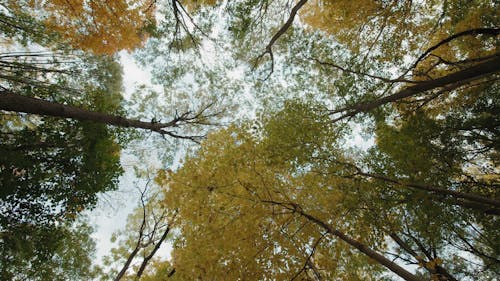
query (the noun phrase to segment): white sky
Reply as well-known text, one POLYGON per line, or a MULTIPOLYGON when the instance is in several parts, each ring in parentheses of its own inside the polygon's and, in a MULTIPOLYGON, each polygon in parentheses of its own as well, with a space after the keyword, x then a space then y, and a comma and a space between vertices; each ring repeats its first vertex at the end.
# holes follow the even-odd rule
MULTIPOLYGON (((133 165, 141 165, 136 158, 126 153, 126 151, 122 151, 121 160, 121 164, 125 171, 124 175, 120 177, 118 191, 110 192, 101 197, 95 210, 89 213, 90 222, 95 226, 95 231, 92 236, 95 239, 97 248, 96 257, 96 264, 102 264, 102 258, 110 253, 110 251, 114 245, 110 241, 112 234, 126 226, 127 217, 139 203, 139 193, 134 187, 134 183, 137 179, 134 174, 133 165)), ((135 87, 141 84, 145 84, 157 89, 162 87, 157 85, 151 85, 151 74, 146 70, 141 69, 135 62, 131 54, 124 52, 120 52, 120 61, 123 67, 123 76, 124 98, 128 99, 134 91, 135 87)), ((156 163, 147 163, 151 165, 156 163)))
MULTIPOLYGON (((89 214, 91 222, 95 227, 95 231, 92 236, 95 240, 97 245, 96 264, 102 264, 102 258, 110 253, 110 251, 114 245, 110 241, 112 234, 126 226, 126 221, 127 217, 138 204, 139 192, 134 188, 133 184, 137 179, 134 175, 132 167, 135 165, 142 165, 134 157, 122 151, 121 163, 126 173, 120 179, 118 191, 108 193, 102 197, 96 209, 89 214)), ((124 51, 119 53, 123 71, 124 98, 129 99, 137 86, 144 84, 159 92, 163 92, 163 86, 150 84, 152 76, 149 69, 145 69, 139 66, 135 61, 132 55, 124 51)), ((356 146, 359 148, 365 149, 373 144, 373 140, 366 140, 361 137, 360 128, 354 128, 352 136, 349 142, 351 146, 356 146)), ((243 66, 227 73, 228 77, 238 80, 242 80, 245 70, 243 66)), ((215 60, 216 53, 209 47, 204 48, 204 58, 210 60, 215 60)), ((255 99, 247 86, 243 91, 242 101, 255 99)), ((179 160, 183 157, 183 153, 177 153, 175 157, 174 166, 179 165, 179 160)), ((159 254, 169 256, 170 252, 168 244, 159 254)), ((162 163, 147 163, 160 168, 162 163)), ((252 111, 249 107, 246 111, 252 111)), ((131 147, 129 149, 141 149, 131 147)), ((147 160, 153 162, 152 158, 147 160)), ((190 79, 188 76, 183 79, 190 79)))

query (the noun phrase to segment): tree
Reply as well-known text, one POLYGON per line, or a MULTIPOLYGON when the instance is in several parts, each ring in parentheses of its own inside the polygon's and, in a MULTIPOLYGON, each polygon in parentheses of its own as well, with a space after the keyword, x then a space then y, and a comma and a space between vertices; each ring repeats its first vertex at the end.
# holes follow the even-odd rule
POLYGON ((166 244, 168 238, 172 236, 171 231, 175 222, 176 212, 163 207, 161 202, 162 200, 162 195, 156 183, 149 176, 147 170, 143 176, 147 178, 142 189, 136 186, 140 194, 140 204, 128 218, 127 228, 113 235, 112 242, 119 240, 117 247, 113 248, 109 256, 105 257, 105 263, 109 265, 114 265, 115 268, 101 277, 104 280, 110 279, 117 280, 138 280, 155 272, 147 269, 151 264, 163 262, 158 255, 160 248, 166 244))
MULTIPOLYGON (((0 54, 0 67, 2 71, 0 78, 1 120, 2 156, 0 160, 0 178, 3 188, 0 195, 0 205, 3 211, 0 217, 1 245, 7 259, 18 250, 16 245, 29 242, 32 236, 23 234, 40 233, 40 242, 24 252, 35 260, 48 259, 59 250, 59 242, 64 240, 61 224, 71 224, 81 212, 94 207, 100 193, 116 189, 119 175, 123 172, 119 162, 121 146, 130 135, 106 124, 141 127, 179 138, 198 140, 198 136, 181 135, 172 130, 165 130, 189 124, 205 125, 210 122, 204 114, 209 105, 196 112, 175 113, 174 121, 165 124, 154 121, 144 122, 119 117, 124 113, 122 106, 122 71, 115 58, 91 55, 79 52, 51 51, 32 52, 28 49, 34 44, 42 44, 49 49, 61 42, 56 35, 36 37, 36 31, 43 28, 40 21, 17 9, 22 3, 9 2, 2 9, 4 21, 2 35, 9 35, 13 30, 22 31, 22 42, 28 50, 24 52, 8 52, 0 54), (40 113, 46 115, 38 116, 24 113, 40 113), (43 241, 44 237, 53 237, 53 240, 43 241), (17 234, 17 240, 10 239, 17 234)), ((7 275, 30 265, 17 262, 16 256, 5 271, 7 275)), ((50 279, 50 272, 39 278, 30 269, 25 278, 50 279)), ((46 272, 61 270, 56 263, 47 263, 46 272)), ((140 269, 141 275, 151 258, 146 257, 140 269)), ((76 265, 71 269, 69 264, 65 271, 78 270, 76 265)), ((44 2, 43 5, 52 5, 54 2, 44 2)), ((70 3, 55 3, 63 6, 70 3)), ((119 45, 110 47, 123 48, 119 45)))
MULTIPOLYGON (((193 158, 187 161, 182 169, 169 180, 169 191, 166 195, 167 206, 174 206, 179 209, 182 236, 178 240, 173 254, 176 273, 181 280, 201 276, 220 276, 230 274, 230 278, 244 277, 289 279, 296 275, 305 277, 316 269, 323 278, 345 278, 349 276, 353 279, 377 278, 375 274, 380 268, 372 264, 361 254, 353 252, 340 241, 346 241, 350 244, 362 245, 352 239, 326 225, 316 225, 309 215, 305 215, 296 210, 282 208, 280 201, 288 202, 294 197, 296 201, 309 200, 308 209, 320 212, 318 197, 312 192, 321 190, 321 184, 315 176, 292 177, 279 162, 268 162, 251 140, 244 136, 231 136, 234 132, 223 132, 209 140, 205 149, 199 152, 202 158, 193 158), (353 268, 347 271, 339 270, 344 266, 353 268), (309 266, 307 262, 310 258, 314 266, 309 266), (220 159, 214 163, 215 154, 220 159), (190 209, 183 207, 190 205, 190 209)), ((334 204, 340 204, 339 194, 334 191, 321 194, 323 202, 332 207, 322 209, 330 215, 336 214, 338 210, 334 204)), ((342 228, 342 220, 338 215, 324 220, 329 221, 339 220, 335 227, 342 228)), ((295 202, 289 206, 301 206, 295 202)), ((371 238, 364 237, 365 242, 371 238)))
MULTIPOLYGON (((0 152, 0 180, 2 187, 0 194, 0 204, 2 211, 0 218, 0 245, 4 259, 2 263, 2 279, 13 280, 65 280, 69 279, 85 280, 96 274, 91 267, 94 244, 90 237, 92 229, 85 224, 78 221, 81 212, 94 206, 100 193, 116 189, 118 178, 122 171, 119 161, 120 149, 118 132, 111 130, 100 124, 70 120, 59 120, 48 117, 35 117, 2 111, 0 119, 0 152)), ((110 80, 121 81, 121 72, 116 70, 116 64, 111 60, 101 59, 88 64, 107 73, 108 80, 103 77, 95 79, 96 83, 88 83, 79 100, 80 106, 110 112, 119 112, 121 97, 110 80)), ((36 74, 44 69, 25 60, 23 65, 34 70, 30 73, 25 73, 21 65, 17 71, 26 78, 9 74, 16 72, 5 72, 1 82, 3 92, 8 87, 34 95, 43 96, 50 92, 55 100, 77 102, 66 86, 79 78, 74 75, 72 80, 51 84, 43 83, 44 76, 36 74)), ((55 73, 60 74, 59 78, 64 78, 64 72, 59 73, 48 70, 48 77, 55 73)), ((19 58, 28 55, 19 53, 19 58)), ((18 63, 13 59, 12 66, 18 63)))
POLYGON ((175 117, 170 121, 166 123, 159 123, 155 121, 146 122, 138 120, 129 119, 119 116, 98 112, 91 111, 72 106, 42 100, 17 94, 5 90, 0 92, 0 109, 10 111, 36 114, 40 115, 51 116, 62 118, 69 118, 77 120, 97 122, 104 124, 122 127, 128 127, 144 129, 177 138, 183 138, 192 140, 196 140, 201 136, 186 136, 180 135, 168 129, 172 128, 181 127, 189 124, 210 125, 207 121, 207 117, 204 113, 208 106, 195 113, 187 112, 175 117))
POLYGON ((9 231, 2 229, 1 236, 0 250, 2 254, 0 265, 0 275, 3 280, 87 280, 90 278, 95 277, 98 271, 92 263, 92 259, 95 249, 95 242, 89 237, 93 230, 83 221, 77 221, 79 222, 63 224, 54 229, 49 227, 43 227, 27 224, 17 225, 16 228, 9 231))
MULTIPOLYGON (((284 110, 264 118, 261 129, 251 135, 249 127, 237 128, 233 127, 210 136, 199 151, 187 159, 182 168, 175 172, 161 172, 156 179, 165 186, 165 206, 178 210, 179 234, 173 254, 174 278, 181 280, 202 277, 229 276, 236 279, 240 277, 289 279, 309 276, 313 279, 349 278, 350 280, 376 278, 384 267, 406 280, 425 280, 432 277, 441 280, 458 280, 462 278, 487 278, 496 271, 487 257, 495 257, 496 240, 485 240, 466 233, 473 228, 489 238, 498 219, 480 210, 471 212, 466 204, 453 204, 463 198, 446 198, 441 194, 363 175, 354 164, 362 160, 349 157, 349 153, 342 149, 344 130, 329 123, 328 116, 317 112, 317 105, 288 102, 284 110), (482 269, 476 267, 457 253, 465 241, 485 251, 472 254, 484 260, 482 269), (392 260, 392 256, 405 262, 421 266, 423 276, 411 272, 392 260), (387 240, 392 238, 394 245, 387 244, 387 240), (479 275, 476 270, 485 270, 479 275)), ((383 163, 398 165, 396 161, 384 161, 374 157, 373 151, 361 166, 383 163)), ((495 200, 488 190, 467 189, 468 195, 478 195, 495 200)), ((418 179, 404 176, 401 170, 398 175, 404 177, 406 182, 421 183, 418 179)), ((416 146, 404 150, 422 156, 422 151, 416 146)), ((444 191, 452 188, 444 183, 438 188, 444 191)), ((373 172, 387 172, 373 166, 373 172)), ((424 133, 422 126, 417 132, 424 133)), ((425 176, 422 169, 419 175, 425 176)), ((391 137, 395 141, 402 139, 391 137)))
MULTIPOLYGON (((150 103, 161 95, 140 90, 135 94, 142 102, 131 107, 143 112, 140 118, 128 118, 114 105, 118 100, 103 94, 94 84, 74 92, 70 86, 82 80, 67 79, 73 69, 40 67, 47 61, 25 62, 27 55, 0 56, 0 65, 5 70, 0 91, 0 109, 25 113, 5 115, 5 129, 21 126, 19 137, 6 137, 9 152, 40 144, 33 154, 42 151, 49 137, 62 146, 62 138, 56 134, 62 129, 76 142, 93 138, 96 131, 105 145, 95 151, 93 142, 82 150, 51 149, 33 166, 6 161, 1 170, 6 181, 23 181, 26 174, 32 175, 27 186, 47 186, 41 193, 7 190, 9 194, 20 194, 18 202, 47 195, 73 215, 69 191, 58 196, 54 182, 71 183, 73 171, 50 161, 52 156, 83 159, 74 171, 95 172, 88 168, 115 162, 105 125, 141 128, 175 138, 200 139, 185 132, 184 127, 212 124, 207 106, 223 100, 233 113, 244 95, 250 107, 248 116, 257 111, 260 117, 254 125, 234 125, 210 137, 197 152, 193 152, 177 172, 160 172, 156 180, 165 187, 164 206, 150 206, 161 214, 178 213, 173 261, 165 262, 153 258, 158 248, 150 241, 164 241, 163 235, 149 235, 145 202, 132 224, 138 237, 128 237, 116 253, 124 262, 116 278, 168 278, 188 280, 223 276, 230 279, 317 279, 378 280, 389 271, 406 280, 435 280, 487 279, 498 274, 498 217, 500 210, 498 195, 497 99, 499 66, 498 41, 499 30, 498 3, 490 1, 360 1, 355 8, 352 2, 341 0, 311 1, 238 1, 224 3, 215 1, 185 2, 174 1, 159 8, 168 13, 154 32, 164 37, 149 41, 147 48, 138 55, 144 64, 155 67, 154 80, 163 82, 166 100, 173 101, 168 111, 162 103, 150 103), (349 128, 360 125, 375 142, 367 152, 349 146, 349 128), (169 112, 173 120, 161 123, 158 112, 169 112), (200 110, 192 114, 186 101, 197 103, 200 110), (70 126, 54 125, 48 116, 56 117, 70 126), (130 272, 136 258, 143 253, 135 274, 130 272), (216 55, 212 60, 199 60, 205 51, 216 55), (42 130, 44 138, 30 138, 36 128, 42 130), (420 267, 414 271, 404 267, 402 263, 420 267), (53 167, 45 175, 38 167, 53 167), (86 93, 81 99, 70 95, 75 93, 86 93), (30 114, 44 115, 41 122, 30 114)), ((29 34, 28 27, 44 22, 54 34, 32 40, 39 43, 61 35, 69 45, 103 54, 140 45, 142 38, 136 30, 149 29, 139 15, 150 21, 152 8, 141 2, 97 3, 93 1, 35 1, 44 11, 33 18, 19 10, 17 2, 10 2, 0 19, 6 35, 17 29, 29 34), (119 26, 125 11, 137 22, 119 26), (121 43, 126 28, 129 46, 121 43)), ((70 191, 83 189, 85 205, 92 203, 94 176, 84 175, 70 191)), ((239 124, 241 115, 235 114, 226 119, 239 124)), ((26 216, 11 207, 21 223, 26 216)), ((44 208, 41 199, 29 211, 44 208)), ((104 187, 113 175, 96 184, 104 187)), ((25 162, 35 162, 28 152, 25 162)), ((119 83, 107 83, 116 90, 119 83)), ((154 222, 151 232, 158 233, 154 222)), ((47 220, 42 214, 37 221, 47 220)))
POLYGON ((105 3, 100 1, 64 1, 52 0, 50 1, 9 1, 3 6, 12 14, 24 14, 28 11, 48 29, 48 33, 56 33, 66 42, 74 48, 91 51, 96 54, 112 54, 120 50, 132 50, 140 46, 154 28, 155 1, 146 0, 132 1, 113 1, 105 3))

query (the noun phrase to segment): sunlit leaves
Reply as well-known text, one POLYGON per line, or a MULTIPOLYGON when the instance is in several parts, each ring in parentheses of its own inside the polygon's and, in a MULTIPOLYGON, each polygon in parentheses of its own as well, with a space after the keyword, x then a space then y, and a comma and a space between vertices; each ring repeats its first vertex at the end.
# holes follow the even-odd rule
POLYGON ((31 9, 31 15, 35 18, 43 21, 49 31, 54 31, 60 34, 63 39, 75 48, 91 51, 97 54, 111 54, 121 50, 132 50, 141 46, 143 41, 148 37, 147 29, 154 24, 154 17, 155 5, 154 1, 145 0, 129 1, 97 1, 73 0, 67 1, 52 0, 48 1, 22 1, 18 3, 8 3, 15 10, 22 11, 26 9, 31 9))

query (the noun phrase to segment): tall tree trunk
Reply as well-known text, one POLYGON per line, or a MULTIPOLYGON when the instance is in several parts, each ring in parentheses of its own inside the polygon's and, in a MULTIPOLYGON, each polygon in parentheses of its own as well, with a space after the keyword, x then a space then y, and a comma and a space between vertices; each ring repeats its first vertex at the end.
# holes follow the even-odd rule
POLYGON ((146 189, 148 185, 146 183, 146 188, 142 191, 141 192, 141 196, 140 198, 142 206, 142 218, 141 225, 139 229, 138 237, 135 248, 134 249, 130 254, 127 259, 124 265, 114 280, 115 281, 120 281, 123 277, 131 264, 133 260, 140 250, 142 248, 144 248, 143 242, 144 236, 144 231, 146 227, 147 221, 147 216, 145 202, 144 200, 145 194, 147 190, 146 189))
POLYGON ((264 200, 261 202, 268 203, 279 205, 293 211, 299 214, 303 217, 307 219, 311 222, 321 227, 328 233, 338 238, 347 243, 385 267, 407 281, 424 281, 400 266, 372 249, 366 245, 348 236, 342 232, 338 230, 334 229, 329 225, 321 220, 303 211, 303 210, 298 204, 292 203, 286 203, 278 202, 270 200, 264 200))
POLYGON ((387 268, 405 280, 410 281, 424 281, 413 274, 403 268, 367 246, 337 230, 320 220, 300 210, 299 213, 304 217, 308 219, 312 222, 320 226, 329 233, 337 237, 350 245, 387 268))
POLYGON ((148 122, 125 118, 120 116, 87 110, 72 106, 21 95, 5 90, 0 90, 0 110, 20 112, 48 116, 73 119, 83 121, 91 121, 121 127, 130 127, 144 129, 180 138, 191 138, 177 135, 164 129, 168 128, 173 128, 188 123, 194 123, 198 115, 188 117, 187 113, 177 117, 166 123, 148 122))
POLYGON ((120 281, 123 277, 128 269, 132 261, 139 251, 140 249, 139 245, 137 245, 131 253, 127 259, 124 265, 118 274, 115 278, 114 281, 120 281))
POLYGON ((333 111, 333 113, 337 113, 346 112, 342 116, 336 119, 337 120, 356 115, 361 112, 367 112, 385 104, 390 103, 422 93, 426 91, 444 87, 447 87, 447 90, 452 90, 471 82, 480 79, 489 75, 500 71, 500 54, 498 54, 491 59, 473 66, 447 75, 433 80, 423 81, 413 86, 408 87, 394 94, 369 102, 358 104, 333 111))

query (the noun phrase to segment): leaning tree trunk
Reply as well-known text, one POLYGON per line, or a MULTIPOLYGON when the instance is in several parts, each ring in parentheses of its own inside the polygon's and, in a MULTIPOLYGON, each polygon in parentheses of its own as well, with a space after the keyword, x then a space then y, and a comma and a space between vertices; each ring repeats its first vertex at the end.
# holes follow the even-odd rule
POLYGON ((3 89, 0 93, 0 110, 19 112, 26 113, 72 119, 83 121, 91 121, 121 127, 130 127, 144 129, 154 131, 163 134, 170 134, 164 129, 178 126, 187 121, 192 121, 194 117, 187 117, 185 114, 175 118, 166 123, 146 122, 138 120, 130 119, 120 116, 98 112, 82 109, 77 107, 54 102, 47 101, 14 93, 3 89))
POLYGON ((379 263, 402 278, 407 281, 424 281, 392 261, 372 249, 366 245, 348 236, 342 232, 338 230, 334 229, 329 225, 311 215, 299 210, 298 212, 304 217, 323 228, 325 231, 347 243, 366 255, 379 263))
POLYGON ((281 206, 294 212, 300 215, 308 220, 324 229, 328 233, 336 237, 350 245, 396 274, 402 278, 407 281, 423 281, 423 280, 392 261, 374 250, 368 246, 350 237, 344 233, 338 230, 331 227, 330 225, 308 213, 304 212, 300 205, 293 203, 286 203, 278 202, 270 200, 262 200, 263 203, 268 203, 281 206))
POLYGON ((369 102, 357 104, 333 111, 336 113, 345 113, 340 117, 337 120, 352 116, 362 112, 368 112, 382 105, 398 101, 402 99, 417 95, 426 91, 446 87, 447 90, 452 90, 469 83, 495 73, 500 72, 500 54, 497 54, 491 59, 473 66, 447 75, 436 79, 426 81, 422 81, 415 85, 406 88, 394 94, 369 102))

